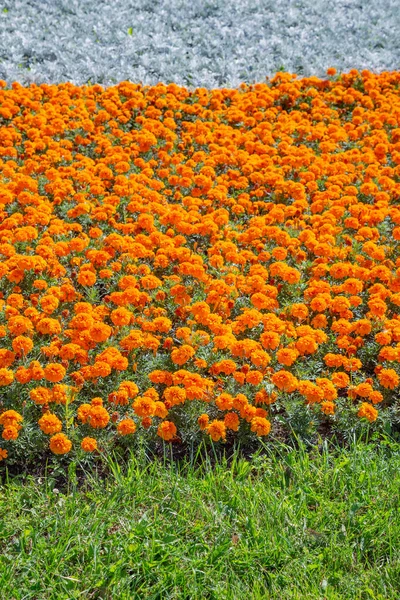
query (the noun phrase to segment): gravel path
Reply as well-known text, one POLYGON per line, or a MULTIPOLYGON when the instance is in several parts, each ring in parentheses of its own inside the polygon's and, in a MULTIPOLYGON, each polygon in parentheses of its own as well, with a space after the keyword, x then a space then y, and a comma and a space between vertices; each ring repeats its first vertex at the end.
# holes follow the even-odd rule
POLYGON ((96 82, 109 85, 126 79, 147 84, 173 81, 179 84, 210 87, 236 86, 243 81, 260 81, 282 69, 302 75, 323 75, 327 67, 332 66, 341 71, 367 68, 375 72, 400 69, 400 0, 80 0, 0 0, 0 77, 8 82, 32 83, 72 81, 77 84, 96 82))

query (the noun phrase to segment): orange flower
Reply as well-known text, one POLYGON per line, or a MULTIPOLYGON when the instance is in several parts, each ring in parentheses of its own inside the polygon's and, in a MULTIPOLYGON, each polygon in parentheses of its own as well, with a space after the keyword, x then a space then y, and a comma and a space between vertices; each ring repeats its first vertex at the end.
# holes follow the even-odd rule
POLYGON ((357 414, 361 418, 365 418, 370 422, 372 422, 376 420, 378 415, 378 411, 371 404, 364 402, 359 409, 357 414))
POLYGON ((78 407, 77 414, 78 419, 83 423, 87 423, 90 415, 91 408, 92 408, 90 404, 88 404, 84 403, 78 407))
POLYGON ((64 378, 66 374, 66 370, 61 364, 55 363, 50 363, 44 367, 44 376, 47 380, 51 382, 56 383, 60 381, 64 378))
POLYGON ((332 374, 332 382, 336 387, 340 388, 344 388, 348 387, 350 383, 350 379, 348 375, 344 372, 342 372, 338 371, 338 372, 332 374))
POLYGON ((276 357, 279 363, 284 365, 287 366, 291 366, 296 360, 299 355, 299 351, 288 348, 282 348, 276 353, 276 357))
POLYGON ((72 443, 64 433, 58 433, 50 438, 50 442, 49 446, 51 451, 55 454, 60 455, 68 453, 72 447, 72 443))
POLYGON ((27 354, 32 350, 34 345, 32 340, 30 338, 23 336, 17 336, 17 337, 13 339, 12 344, 13 350, 17 353, 26 355, 27 354))
POLYGON ((95 273, 92 272, 88 270, 83 270, 85 271, 80 271, 78 276, 77 279, 78 283, 82 285, 82 286, 89 287, 93 286, 95 284, 97 279, 95 273))
POLYGON ((84 437, 81 442, 81 448, 86 452, 92 452, 96 451, 98 447, 96 439, 89 437, 84 437))
POLYGON ((218 408, 223 411, 226 410, 230 410, 233 406, 233 398, 230 394, 226 393, 222 393, 216 398, 215 403, 218 408))
POLYGON ((239 418, 237 414, 233 412, 227 412, 224 418, 224 423, 227 429, 229 429, 233 431, 238 431, 239 427, 239 418))
POLYGON ((184 343, 181 347, 173 349, 171 353, 171 358, 174 363, 178 365, 183 365, 195 355, 194 349, 190 346, 184 343))
POLYGON ((30 397, 36 404, 41 405, 45 405, 51 402, 52 397, 51 390, 47 388, 40 386, 41 387, 34 388, 30 391, 29 395, 30 397))
POLYGON ((254 385, 258 385, 262 382, 263 378, 263 374, 259 371, 253 370, 251 370, 247 372, 246 377, 246 382, 251 384, 254 385))
POLYGON ((306 335, 299 339, 296 343, 296 348, 301 355, 307 355, 315 353, 318 347, 318 345, 313 337, 306 335))
POLYGON ((155 403, 156 407, 155 411, 154 416, 164 419, 168 414, 168 410, 165 403, 161 401, 156 401, 155 403))
POLYGON ((93 428, 105 428, 110 420, 110 416, 107 410, 103 406, 99 405, 92 405, 89 411, 88 410, 87 423, 93 428))
POLYGON ((265 436, 269 434, 271 427, 271 423, 266 418, 259 416, 255 416, 251 421, 251 431, 255 432, 259 437, 261 436, 265 436))
POLYGON ((353 392, 357 395, 361 397, 366 398, 370 397, 371 393, 373 392, 373 388, 372 387, 369 383, 364 382, 357 385, 357 386, 353 388, 353 392))
POLYGON ((62 429, 62 424, 60 420, 57 416, 51 413, 46 413, 39 419, 38 423, 41 430, 46 434, 54 434, 60 432, 62 429))
POLYGON ((142 426, 144 429, 148 429, 150 428, 152 424, 152 420, 151 417, 143 417, 141 421, 142 426))
POLYGON ((221 439, 225 440, 226 436, 226 426, 224 421, 214 420, 207 426, 206 431, 215 442, 221 439))
POLYGON ((381 392, 375 390, 371 392, 369 396, 369 400, 374 404, 377 404, 383 401, 383 396, 381 392))
POLYGON ((130 418, 126 418, 119 422, 117 426, 117 430, 119 434, 124 436, 126 435, 133 434, 136 430, 136 426, 135 422, 131 419, 130 418))
POLYGON ((280 370, 272 375, 272 381, 276 387, 281 390, 289 393, 294 392, 297 388, 298 382, 296 378, 290 373, 284 370, 280 370))
POLYGON ((14 380, 14 375, 12 371, 8 369, 4 368, 0 368, 0 386, 6 386, 11 384, 14 380))
POLYGON ((9 425, 17 428, 18 430, 18 424, 23 421, 23 417, 17 411, 13 410, 7 410, 0 415, 0 425, 5 426, 3 427, 9 426, 9 425))
POLYGON ((131 321, 133 315, 132 315, 131 311, 130 311, 123 307, 119 307, 121 308, 116 309, 111 312, 110 317, 114 325, 119 326, 124 326, 128 325, 131 321))
POLYGON ((163 395, 167 404, 169 408, 176 405, 185 403, 186 397, 186 392, 183 388, 176 386, 172 386, 166 388, 163 395))
POLYGON ((16 357, 15 353, 7 349, 0 349, 0 363, 4 369, 12 365, 16 357))
POLYGON ((399 376, 394 369, 382 369, 378 375, 378 379, 381 385, 386 388, 394 390, 399 384, 400 380, 399 376))
POLYGON ((109 339, 112 333, 111 327, 106 324, 102 323, 96 323, 89 329, 89 334, 92 339, 97 342, 103 342, 109 339))
POLYGON ((167 421, 163 421, 159 426, 157 431, 157 435, 163 439, 165 441, 169 441, 173 440, 176 436, 177 432, 177 429, 173 422, 167 421))
POLYGON ((328 367, 341 367, 343 364, 343 356, 330 353, 327 353, 323 358, 325 362, 328 367))
POLYGON ((207 414, 203 414, 198 418, 198 422, 200 429, 202 431, 206 429, 209 423, 209 417, 207 414))
POLYGON ((154 416, 157 408, 155 401, 149 397, 143 396, 137 398, 132 405, 135 413, 136 414, 141 417, 145 417, 154 416))
POLYGON ((14 440, 18 438, 18 428, 12 425, 8 425, 4 427, 2 434, 2 438, 5 440, 14 440))
POLYGON ((309 313, 308 309, 306 305, 301 303, 296 303, 291 305, 290 311, 291 315, 295 317, 299 320, 305 320, 307 317, 309 313))
POLYGON ((324 414, 328 415, 332 415, 336 413, 335 412, 336 406, 334 402, 330 401, 323 401, 321 404, 321 410, 324 414))

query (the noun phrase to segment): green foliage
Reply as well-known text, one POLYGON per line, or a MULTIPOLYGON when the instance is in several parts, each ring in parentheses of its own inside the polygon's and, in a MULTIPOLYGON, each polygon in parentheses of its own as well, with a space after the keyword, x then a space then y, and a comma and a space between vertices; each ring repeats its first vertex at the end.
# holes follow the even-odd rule
POLYGON ((68 470, 55 461, 43 477, 9 478, 5 471, 0 502, 0 575, 1 597, 19 600, 69 600, 77 598, 111 600, 153 599, 236 600, 242 598, 296 600, 396 600, 400 597, 400 546, 399 495, 400 447, 385 440, 380 446, 358 444, 341 450, 333 449, 325 442, 310 454, 301 443, 297 451, 276 443, 273 451, 258 452, 246 461, 237 452, 214 461, 199 452, 182 462, 170 462, 165 454, 163 461, 149 461, 140 450, 125 462, 117 455, 106 460, 102 471, 86 471, 84 463, 70 463, 68 470))

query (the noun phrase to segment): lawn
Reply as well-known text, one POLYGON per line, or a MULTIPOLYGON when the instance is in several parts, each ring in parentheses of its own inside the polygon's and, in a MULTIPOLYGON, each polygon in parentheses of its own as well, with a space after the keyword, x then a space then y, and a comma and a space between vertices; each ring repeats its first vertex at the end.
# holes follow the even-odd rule
POLYGON ((64 469, 53 462, 42 477, 22 476, 5 480, 0 498, 1 588, 3 598, 19 600, 106 599, 258 599, 329 600, 333 599, 398 600, 400 593, 399 446, 384 440, 379 446, 354 444, 345 449, 331 448, 325 443, 310 453, 302 446, 296 449, 277 444, 274 451, 260 451, 249 460, 242 459, 237 451, 219 460, 150 461, 143 455, 131 456, 127 466, 110 458, 102 465, 102 474, 71 462, 66 479, 64 469))

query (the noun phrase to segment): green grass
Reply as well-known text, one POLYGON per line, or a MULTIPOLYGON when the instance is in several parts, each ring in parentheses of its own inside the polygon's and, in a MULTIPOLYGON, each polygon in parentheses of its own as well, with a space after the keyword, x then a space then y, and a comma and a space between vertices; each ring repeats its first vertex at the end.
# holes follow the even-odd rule
POLYGON ((14 477, 3 482, 0 494, 0 594, 2 599, 69 600, 74 598, 125 600, 139 598, 167 600, 172 599, 297 599, 301 600, 362 599, 398 600, 400 596, 400 525, 399 500, 400 446, 388 444, 361 446, 332 451, 326 446, 310 455, 303 449, 293 450, 283 447, 273 454, 259 455, 247 461, 235 455, 231 461, 219 461, 213 465, 205 458, 200 465, 147 461, 132 457, 125 471, 111 460, 108 464, 109 474, 105 479, 89 473, 79 483, 72 466, 64 485, 57 484, 58 473, 49 469, 46 477, 14 477))

